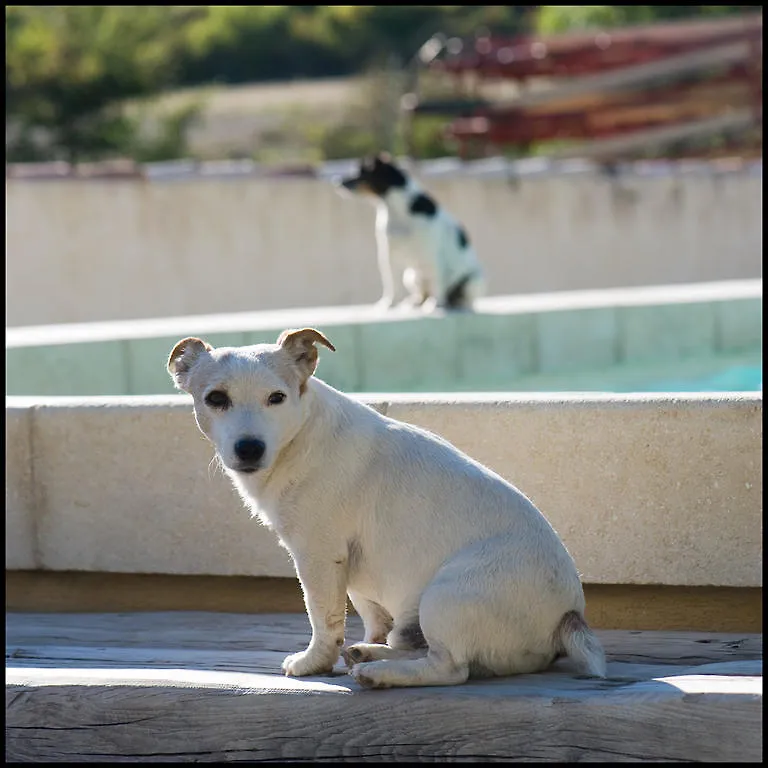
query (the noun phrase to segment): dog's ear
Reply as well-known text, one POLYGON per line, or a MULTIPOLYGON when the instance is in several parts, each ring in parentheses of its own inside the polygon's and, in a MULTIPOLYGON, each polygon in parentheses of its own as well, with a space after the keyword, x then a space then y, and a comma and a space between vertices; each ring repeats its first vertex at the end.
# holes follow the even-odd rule
POLYGON ((333 344, 320 332, 311 328, 304 328, 295 330, 284 330, 279 337, 277 343, 292 356, 302 373, 303 377, 301 391, 303 392, 304 386, 303 382, 316 370, 318 359, 318 350, 314 345, 319 342, 331 350, 335 351, 333 344))
POLYGON ((168 359, 167 368, 177 388, 188 391, 189 372, 199 358, 201 354, 210 352, 213 348, 210 344, 196 337, 190 337, 179 341, 172 350, 168 359))

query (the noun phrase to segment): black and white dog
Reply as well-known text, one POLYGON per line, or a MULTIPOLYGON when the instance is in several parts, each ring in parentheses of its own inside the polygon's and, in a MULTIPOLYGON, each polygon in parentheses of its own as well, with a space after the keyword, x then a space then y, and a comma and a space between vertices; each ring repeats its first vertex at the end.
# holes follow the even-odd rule
POLYGON ((356 175, 336 180, 341 189, 366 196, 376 204, 377 210, 375 227, 379 266, 383 287, 383 295, 377 306, 387 309, 400 302, 422 307, 428 312, 436 307, 446 309, 471 309, 473 300, 483 293, 483 276, 477 257, 464 228, 384 152, 362 160, 356 175))

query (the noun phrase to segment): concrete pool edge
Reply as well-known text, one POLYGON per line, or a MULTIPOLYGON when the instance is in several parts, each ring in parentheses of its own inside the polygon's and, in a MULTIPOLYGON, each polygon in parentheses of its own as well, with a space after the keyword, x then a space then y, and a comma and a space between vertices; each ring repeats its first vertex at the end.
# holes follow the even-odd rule
MULTIPOLYGON (((314 322, 331 326, 345 325, 353 321, 393 321, 424 318, 420 311, 404 309, 382 313, 371 304, 288 308, 276 310, 149 318, 80 323, 65 323, 23 326, 6 328, 6 349, 23 346, 102 341, 172 335, 184 335, 190 326, 203 332, 219 333, 243 330, 269 330, 314 322)), ((478 312, 495 314, 520 313, 569 309, 586 309, 603 306, 636 306, 735 299, 762 299, 762 279, 740 279, 694 283, 658 285, 501 296, 488 296, 478 300, 478 312)), ((438 312, 433 316, 439 318, 445 315, 438 312)))
MULTIPOLYGON (((586 582, 597 584, 659 584, 689 586, 760 587, 762 583, 762 393, 624 395, 543 393, 438 393, 428 396, 387 394, 359 398, 393 417, 437 432, 517 485, 537 503, 567 543, 586 582)), ((187 396, 6 398, 6 556, 8 569, 194 575, 292 577, 292 565, 272 534, 250 519, 227 479, 211 466, 212 450, 195 426, 187 396)))
POLYGON ((313 325, 325 331, 337 347, 337 354, 322 351, 318 375, 344 391, 512 390, 538 388, 537 377, 550 378, 551 389, 574 389, 569 377, 618 367, 628 368, 757 352, 762 345, 762 280, 507 297, 490 297, 479 305, 478 312, 427 315, 411 312, 375 313, 371 307, 332 307, 230 315, 129 321, 57 327, 53 326, 8 330, 6 343, 7 393, 15 395, 116 395, 170 393, 174 390, 164 368, 166 357, 174 343, 184 336, 201 336, 217 347, 273 342, 284 328, 313 325))

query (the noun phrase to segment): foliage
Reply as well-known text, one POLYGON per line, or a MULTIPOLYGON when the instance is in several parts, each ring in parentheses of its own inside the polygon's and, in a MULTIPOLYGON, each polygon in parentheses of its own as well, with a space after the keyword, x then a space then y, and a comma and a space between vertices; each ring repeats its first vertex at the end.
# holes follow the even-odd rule
MULTIPOLYGON (((70 161, 118 151, 130 138, 133 127, 130 120, 115 106, 121 99, 152 93, 173 81, 172 65, 178 45, 178 23, 186 14, 180 6, 8 6, 6 10, 6 119, 17 123, 19 135, 25 136, 32 127, 44 131, 54 156, 61 154, 70 161)), ((13 146, 7 150, 13 156, 13 146)))
MULTIPOLYGON (((122 146, 132 158, 139 162, 158 162, 176 159, 188 155, 187 137, 189 128, 200 118, 203 107, 200 101, 190 101, 180 105, 164 114, 156 114, 154 135, 147 138, 142 130, 143 122, 140 111, 137 116, 130 118, 132 125, 131 137, 122 146)), ((150 108, 145 106, 147 112, 150 108)))
POLYGON ((471 35, 479 27, 491 27, 499 33, 514 33, 523 30, 526 6, 206 6, 187 29, 188 46, 183 58, 180 82, 189 84, 212 81, 234 83, 303 77, 334 76, 357 73, 373 62, 393 54, 403 62, 408 61, 425 41, 438 31, 453 35, 471 35))
POLYGON ((611 27, 669 21, 686 18, 708 16, 713 17, 754 11, 760 6, 656 6, 619 5, 615 6, 540 6, 536 18, 536 30, 541 34, 554 34, 579 29, 599 27, 611 27))
MULTIPOLYGON (((6 6, 6 88, 7 156, 9 160, 63 159, 74 161, 121 154, 144 158, 172 158, 186 152, 186 131, 199 110, 191 108, 163 118, 159 136, 149 143, 137 137, 137 119, 124 109, 125 100, 148 97, 173 87, 211 83, 238 83, 358 74, 385 62, 404 70, 425 41, 438 31, 448 36, 470 36, 480 31, 511 35, 536 30, 546 34, 587 26, 609 26, 702 14, 715 15, 756 8, 747 6, 382 6, 6 6)), ((403 142, 372 101, 361 124, 315 127, 315 138, 324 156, 336 156, 374 145, 403 142)), ((450 152, 436 123, 423 123, 416 138, 426 156, 450 152)))

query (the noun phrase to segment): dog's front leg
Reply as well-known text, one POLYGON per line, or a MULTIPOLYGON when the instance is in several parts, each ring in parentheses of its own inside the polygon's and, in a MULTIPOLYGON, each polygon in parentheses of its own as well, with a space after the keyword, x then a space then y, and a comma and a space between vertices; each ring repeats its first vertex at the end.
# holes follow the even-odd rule
POLYGON ((329 559, 325 557, 293 558, 302 588, 306 607, 312 630, 312 638, 306 650, 287 656, 281 666, 285 674, 299 676, 329 673, 337 661, 344 639, 347 575, 347 557, 345 555, 329 559))
POLYGON ((390 262, 389 245, 387 237, 385 233, 377 230, 376 240, 377 242, 377 258, 382 286, 382 296, 376 304, 376 308, 382 311, 390 309, 395 304, 395 289, 392 266, 390 262))

